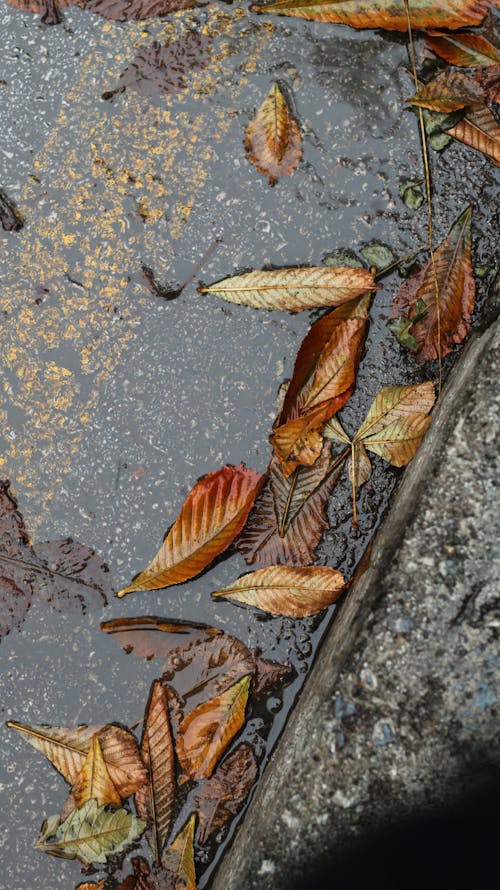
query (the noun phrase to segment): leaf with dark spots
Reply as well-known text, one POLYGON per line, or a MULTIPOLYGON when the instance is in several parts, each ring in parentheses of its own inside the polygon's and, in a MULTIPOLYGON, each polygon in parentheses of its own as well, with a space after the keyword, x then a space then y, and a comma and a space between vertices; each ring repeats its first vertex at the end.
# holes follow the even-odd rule
POLYGON ((107 568, 95 551, 70 539, 32 545, 16 502, 10 491, 9 482, 3 480, 0 484, 0 638, 8 633, 12 628, 20 625, 33 599, 42 599, 60 611, 76 607, 85 612, 88 606, 101 606, 107 603, 107 595, 112 594, 111 579, 107 568))
POLYGON ((202 624, 189 624, 173 619, 166 619, 149 616, 142 616, 133 618, 120 618, 101 623, 100 627, 102 631, 114 636, 127 653, 148 659, 157 658, 167 658, 179 646, 179 637, 189 641, 189 645, 197 645, 202 642, 210 640, 215 636, 223 634, 222 630, 202 624))
POLYGON ((14 202, 10 199, 5 191, 0 187, 0 223, 5 231, 19 231, 23 226, 24 222, 14 202))
POLYGON ((289 477, 285 477, 276 458, 271 459, 268 480, 237 543, 237 547, 247 562, 265 566, 280 564, 295 566, 311 565, 315 558, 315 552, 323 532, 329 525, 326 513, 327 502, 342 469, 341 464, 347 455, 332 460, 329 442, 325 442, 320 456, 312 467, 302 467, 289 477))
POLYGON ((198 815, 198 826, 196 839, 199 844, 205 844, 211 836, 223 826, 229 819, 240 811, 258 777, 258 763, 252 746, 246 742, 236 748, 222 763, 210 779, 206 779, 195 792, 193 799, 198 815))
POLYGON ((266 694, 278 684, 286 680, 290 681, 295 673, 293 668, 290 665, 277 663, 270 660, 261 658, 256 656, 256 667, 251 692, 253 697, 258 698, 266 694))
POLYGON ((102 98, 108 100, 130 88, 135 89, 146 95, 153 95, 159 89, 167 94, 173 94, 185 89, 188 85, 187 78, 192 71, 203 69, 208 64, 210 41, 206 35, 197 31, 188 31, 179 38, 165 45, 155 42, 149 46, 141 49, 120 76, 116 89, 104 93, 102 98))
POLYGON ((47 25, 53 25, 60 24, 63 20, 59 10, 69 7, 68 6, 73 5, 73 0, 5 0, 9 5, 24 12, 30 12, 40 16, 43 23, 47 25))

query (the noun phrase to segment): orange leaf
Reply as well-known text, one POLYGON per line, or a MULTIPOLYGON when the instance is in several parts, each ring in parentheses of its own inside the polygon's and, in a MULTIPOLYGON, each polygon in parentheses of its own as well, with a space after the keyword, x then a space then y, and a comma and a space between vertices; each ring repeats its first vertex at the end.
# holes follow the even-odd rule
POLYGON ((155 680, 152 685, 150 697, 147 708, 141 744, 141 755, 147 770, 147 781, 135 794, 136 809, 140 817, 149 823, 152 831, 147 835, 152 837, 152 848, 155 861, 159 862, 161 854, 171 828, 173 810, 176 794, 176 775, 174 757, 174 748, 169 719, 167 693, 159 680, 155 680))
POLYGON ((166 878, 164 885, 169 890, 196 890, 196 879, 194 859, 194 829, 196 816, 194 813, 162 857, 162 865, 166 872, 165 876, 161 876, 160 881, 163 886, 162 879, 166 878))
POLYGON ((448 69, 439 74, 432 80, 421 87, 418 93, 406 101, 414 105, 441 112, 452 112, 484 101, 485 93, 481 86, 462 72, 448 69))
POLYGON ((424 35, 427 44, 436 55, 446 60, 449 64, 459 67, 485 67, 500 63, 500 51, 481 35, 473 32, 462 32, 454 34, 432 30, 424 35))
MULTIPOLYGON (((276 0, 265 5, 254 5, 250 7, 251 11, 262 13, 272 12, 317 21, 343 23, 355 28, 377 28, 407 32, 407 18, 404 0, 335 0, 276 0)), ((453 29, 479 24, 484 17, 490 4, 485 0, 443 0, 439 4, 429 0, 414 0, 409 4, 412 29, 441 28, 453 29)))
POLYGON ((157 589, 184 582, 200 573, 218 556, 228 548, 243 527, 263 480, 260 474, 240 466, 227 466, 207 474, 195 484, 157 554, 146 570, 138 575, 129 586, 120 591, 117 595, 121 597, 132 591, 157 589))
POLYGON ((72 789, 72 795, 77 808, 79 808, 90 799, 95 798, 99 806, 109 804, 120 806, 122 799, 111 778, 102 750, 98 735, 94 735, 80 775, 72 789))
POLYGON ((185 716, 181 723, 177 745, 177 754, 184 774, 180 781, 181 783, 191 779, 198 780, 209 777, 217 763, 229 744, 244 724, 246 704, 248 697, 251 675, 246 675, 240 680, 219 696, 201 704, 185 716))
POLYGON ((471 259, 471 220, 472 210, 469 206, 454 224, 446 237, 434 253, 435 265, 438 283, 440 315, 439 321, 440 333, 440 344, 438 340, 438 320, 435 297, 435 282, 431 259, 402 284, 395 298, 395 307, 399 310, 409 310, 408 315, 410 319, 422 311, 416 309, 417 300, 420 308, 424 303, 427 310, 426 314, 410 328, 417 343, 417 351, 422 358, 435 359, 451 352, 453 345, 461 342, 468 333, 475 299, 475 288, 471 259))
POLYGON ((212 597, 222 597, 252 606, 275 615, 297 618, 313 615, 324 610, 338 598, 345 588, 345 582, 341 573, 332 568, 323 566, 294 568, 285 566, 270 566, 242 576, 237 581, 225 588, 212 593, 212 597))
POLYGON ((278 84, 274 83, 264 101, 247 127, 245 134, 245 148, 250 162, 261 172, 267 176, 272 187, 280 177, 291 174, 297 167, 302 155, 302 142, 300 132, 278 84))
POLYGON ((492 112, 484 106, 468 113, 458 124, 447 131, 451 136, 491 158, 496 165, 500 167, 500 126, 492 112))
POLYGON ((5 0, 9 5, 25 12, 30 12, 36 14, 40 14, 42 22, 47 25, 53 25, 61 23, 63 19, 59 11, 73 4, 73 0, 5 0))

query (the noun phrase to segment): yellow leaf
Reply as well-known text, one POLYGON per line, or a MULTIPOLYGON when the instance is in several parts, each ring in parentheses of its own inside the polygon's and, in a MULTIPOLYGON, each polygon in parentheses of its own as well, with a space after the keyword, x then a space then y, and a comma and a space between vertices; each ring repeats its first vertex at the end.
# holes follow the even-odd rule
POLYGON ((196 879, 194 859, 194 849, 193 845, 196 816, 194 813, 162 857, 162 865, 167 873, 168 887, 172 890, 196 890, 196 879))
POLYGON ((94 735, 80 775, 72 790, 72 796, 78 809, 90 799, 96 798, 98 805, 111 804, 119 807, 122 799, 113 782, 104 759, 98 735, 94 735))
POLYGON ((362 443, 366 448, 382 457, 394 466, 404 466, 412 459, 432 419, 428 415, 433 406, 435 398, 433 383, 429 381, 424 383, 407 386, 388 386, 383 388, 376 397, 363 424, 355 435, 353 442, 358 445, 362 443))
POLYGON ((323 566, 294 568, 285 566, 271 566, 244 575, 231 585, 212 594, 213 597, 223 597, 261 609, 275 615, 298 618, 316 614, 324 610, 338 598, 345 588, 345 582, 341 573, 332 568, 323 566))
POLYGON ((258 170, 268 176, 270 186, 274 185, 279 177, 288 175, 296 169, 302 156, 302 142, 300 132, 278 84, 274 83, 268 95, 247 127, 245 135, 245 147, 249 160, 258 170))

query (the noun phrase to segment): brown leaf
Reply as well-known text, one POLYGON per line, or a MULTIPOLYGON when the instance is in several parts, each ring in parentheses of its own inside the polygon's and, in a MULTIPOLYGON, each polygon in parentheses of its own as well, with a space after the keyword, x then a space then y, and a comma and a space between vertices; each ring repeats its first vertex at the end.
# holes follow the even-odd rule
POLYGON ((251 514, 248 522, 237 543, 238 550, 243 554, 247 563, 255 563, 266 566, 281 563, 294 566, 310 565, 315 560, 315 551, 323 532, 328 526, 326 511, 327 502, 341 471, 338 462, 331 459, 330 443, 325 442, 320 456, 313 466, 300 468, 290 477, 285 477, 276 458, 271 459, 268 481, 251 514))
POLYGON ((101 623, 101 630, 114 636, 127 653, 148 659, 157 658, 165 658, 170 655, 177 645, 179 637, 186 640, 200 642, 210 639, 214 636, 223 634, 222 630, 202 624, 188 624, 172 619, 164 619, 151 616, 142 616, 134 618, 120 618, 101 623))
POLYGON ((451 112, 483 102, 486 96, 480 85, 462 72, 448 69, 439 74, 431 81, 423 85, 417 94, 406 101, 414 105, 441 112, 451 112))
POLYGON ((102 750, 98 735, 95 735, 92 739, 89 750, 85 759, 82 770, 72 789, 72 794, 75 806, 79 808, 90 799, 95 798, 99 806, 106 804, 111 804, 117 806, 121 805, 122 799, 111 778, 102 750))
POLYGON ((341 573, 327 566, 304 567, 270 566, 242 576, 230 585, 211 594, 215 597, 222 597, 252 606, 275 615, 296 618, 300 618, 316 614, 323 611, 337 599, 345 589, 345 582, 341 573))
POLYGON ((228 548, 243 527, 262 482, 262 475, 240 466, 226 466, 203 477, 195 484, 157 554, 146 570, 138 575, 129 586, 118 592, 119 598, 132 591, 157 589, 184 582, 200 573, 217 557, 228 548))
POLYGON ((176 794, 176 775, 173 742, 169 719, 167 694, 160 681, 156 679, 152 686, 146 714, 141 745, 141 756, 147 770, 147 782, 135 794, 136 809, 140 817, 149 823, 151 830, 149 835, 155 861, 159 862, 162 851, 170 831, 176 794))
POLYGON ((254 674, 256 666, 254 656, 244 643, 235 637, 228 634, 224 634, 202 640, 193 639, 179 644, 170 654, 162 680, 172 684, 177 694, 183 700, 188 702, 190 711, 199 704, 222 694, 245 676, 254 674))
POLYGON ((408 311, 408 319, 422 314, 416 304, 427 306, 427 313, 411 327, 411 332, 417 344, 417 350, 422 359, 435 359, 451 352, 453 345, 461 342, 468 333, 475 299, 475 288, 471 259, 471 220, 472 210, 469 206, 453 225, 445 239, 434 252, 435 265, 438 284, 440 315, 440 337, 438 341, 438 315, 436 309, 435 281, 432 263, 430 259, 401 285, 394 301, 394 315, 408 311))
POLYGON ((482 87, 485 92, 489 102, 495 104, 500 104, 500 65, 496 66, 492 66, 484 71, 476 71, 473 76, 476 82, 482 87))
POLYGON ((496 165, 500 167, 500 126, 492 112, 485 106, 471 111, 456 125, 445 131, 458 140, 475 149, 480 151, 492 160, 496 165))
POLYGON ((258 698, 264 695, 277 684, 287 679, 290 680, 294 673, 294 669, 290 665, 282 664, 265 659, 256 656, 256 668, 251 690, 253 698, 258 698))
POLYGON ((314 324, 299 350, 292 379, 278 423, 270 439, 285 475, 289 476, 299 465, 312 466, 319 456, 323 445, 322 430, 325 422, 340 410, 349 398, 353 391, 366 332, 370 297, 364 297, 339 307, 314 324))
POLYGON ((13 721, 8 721, 7 726, 20 732, 31 745, 44 754, 72 786, 78 781, 94 736, 98 736, 103 756, 111 778, 121 798, 125 798, 139 789, 146 779, 146 772, 141 760, 135 738, 130 732, 112 724, 101 726, 90 726, 82 725, 72 728, 35 725, 30 726, 13 721))
POLYGON ((446 60, 449 64, 459 67, 485 67, 500 63, 500 51, 481 35, 473 32, 460 32, 455 34, 432 30, 424 35, 428 47, 438 56, 446 60))
POLYGON ((131 861, 134 873, 128 876, 122 881, 117 890, 154 890, 154 889, 148 878, 150 871, 148 864, 142 857, 133 857, 131 861))
POLYGON ((21 624, 33 598, 41 599, 60 611, 75 608, 85 612, 88 606, 101 606, 107 603, 106 594, 112 592, 111 580, 107 567, 94 550, 69 539, 32 545, 8 481, 0 481, 0 638, 21 624))
POLYGON ((291 174, 299 164, 302 154, 302 141, 300 132, 278 83, 274 83, 267 96, 254 117, 247 126, 245 134, 245 147, 249 161, 261 172, 268 177, 271 187, 280 178, 291 174))
POLYGON ((25 12, 30 12, 41 16, 41 21, 46 25, 53 25, 61 23, 63 19, 60 14, 60 10, 72 5, 73 0, 5 0, 9 5, 25 12))
MULTIPOLYGON (((141 48, 135 57, 120 75, 117 86, 114 90, 103 93, 102 98, 109 101, 117 94, 123 93, 127 89, 139 90, 144 95, 153 95, 158 89, 168 94, 174 94, 188 87, 187 77, 195 70, 205 68, 208 62, 210 41, 206 35, 198 31, 188 31, 176 40, 163 46, 156 41, 147 47, 141 48)), ((97 0, 100 6, 107 5, 107 0, 97 0)), ((196 4, 188 3, 187 8, 196 4)))
POLYGON ((4 230, 9 231, 18 231, 23 227, 24 223, 22 218, 15 204, 8 196, 4 190, 0 187, 0 222, 4 230))
POLYGON ((217 763, 232 740, 244 724, 246 703, 248 698, 251 676, 248 674, 220 695, 199 705, 184 718, 180 726, 180 732, 177 742, 177 755, 183 771, 183 775, 180 780, 181 784, 189 779, 200 780, 211 775, 217 763))
POLYGON ((246 742, 236 748, 222 763, 211 778, 204 781, 195 792, 193 799, 198 815, 197 843, 203 844, 231 818, 240 811, 258 777, 258 763, 252 746, 246 742))
MULTIPOLYGON (((404 0, 336 0, 276 0, 265 5, 252 5, 250 10, 259 13, 273 13, 298 17, 315 21, 343 23, 355 28, 378 28, 406 32, 408 27, 404 0)), ((413 29, 442 28, 452 29, 479 24, 485 16, 489 5, 487 0, 443 0, 439 4, 429 0, 413 0, 409 5, 410 21, 413 29)))
POLYGON ((161 884, 162 890, 196 890, 196 879, 194 859, 194 830, 196 817, 194 813, 162 857, 162 865, 166 872, 165 882, 161 884))

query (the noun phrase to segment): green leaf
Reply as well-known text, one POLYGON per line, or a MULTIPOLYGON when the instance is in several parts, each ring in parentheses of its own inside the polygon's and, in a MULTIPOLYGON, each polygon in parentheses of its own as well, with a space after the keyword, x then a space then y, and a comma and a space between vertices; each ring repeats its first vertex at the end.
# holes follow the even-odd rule
POLYGON ((406 180, 399 185, 399 195, 408 208, 415 211, 421 207, 424 201, 424 195, 421 187, 419 181, 406 180))
POLYGON ((361 248, 360 252, 364 258, 368 263, 370 267, 374 265, 378 272, 379 272, 392 264, 396 258, 393 253, 387 246, 375 241, 361 248))
POLYGON ((392 323, 389 326, 390 330, 394 333, 399 343, 403 346, 414 352, 418 351, 418 344, 416 339, 410 332, 414 320, 406 316, 402 315, 392 323))
POLYGON ((341 248, 327 253, 322 261, 324 265, 332 267, 339 267, 364 268, 364 265, 354 251, 348 248, 341 248))
POLYGON ((442 151, 450 143, 451 139, 447 134, 443 133, 438 133, 429 137, 429 144, 431 148, 435 151, 442 151))
POLYGON ((62 824, 59 817, 53 816, 44 822, 36 848, 60 858, 71 859, 78 859, 85 864, 99 863, 104 864, 108 856, 122 851, 143 834, 147 823, 121 808, 113 810, 106 806, 98 806, 96 799, 90 799, 79 809, 74 809, 62 824))

